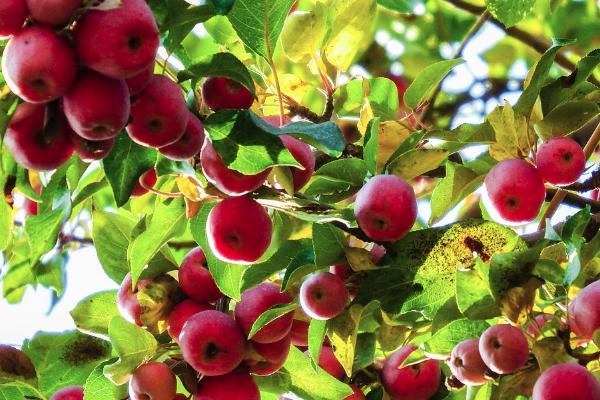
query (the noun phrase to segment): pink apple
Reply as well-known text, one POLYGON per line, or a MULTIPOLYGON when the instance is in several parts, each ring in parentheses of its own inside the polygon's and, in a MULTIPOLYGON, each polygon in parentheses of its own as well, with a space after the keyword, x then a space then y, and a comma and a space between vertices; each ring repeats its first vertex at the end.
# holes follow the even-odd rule
POLYGON ((525 365, 529 356, 529 348, 527 340, 524 334, 519 328, 507 324, 493 325, 485 331, 480 338, 479 343, 479 351, 482 358, 486 365, 493 371, 499 374, 505 374, 513 372, 519 369, 525 365))
POLYGON ((309 145, 289 135, 279 135, 284 145, 290 152, 296 161, 302 165, 303 169, 291 167, 291 172, 294 185, 294 190, 298 191, 308 183, 315 169, 316 158, 309 145))
POLYGON ((594 375, 585 368, 577 364, 559 364, 551 367, 542 373, 534 385, 532 400, 600 400, 600 385, 594 375))
POLYGON ((573 333, 579 337, 586 340, 591 340, 596 330, 600 329, 600 299, 600 281, 595 281, 582 289, 569 303, 569 324, 573 333))
POLYGON ((200 382, 198 392, 193 396, 193 400, 260 400, 261 398, 258 386, 249 374, 241 371, 236 371, 225 375, 212 377, 204 377, 200 382))
POLYGON ((538 149, 535 159, 536 165, 541 176, 546 181, 555 185, 568 185, 578 180, 585 168, 586 162, 586 158, 582 148, 575 140, 567 137, 557 137, 549 140, 541 145, 538 149))
POLYGON ((441 377, 441 369, 438 361, 434 360, 427 360, 420 363, 400 368, 399 367, 403 362, 416 348, 415 346, 405 346, 398 350, 385 361, 381 377, 383 385, 387 393, 395 399, 418 400, 425 400, 429 399, 437 392, 440 385, 441 377))
POLYGON ((489 381, 485 376, 487 367, 480 355, 479 348, 479 340, 475 339, 468 339, 457 344, 452 351, 448 364, 453 375, 461 382, 466 385, 481 385, 489 381))
POLYGON ((177 383, 175 376, 168 366, 162 363, 156 362, 149 362, 139 367, 132 375, 129 384, 129 396, 131 400, 173 400, 176 394, 177 383))

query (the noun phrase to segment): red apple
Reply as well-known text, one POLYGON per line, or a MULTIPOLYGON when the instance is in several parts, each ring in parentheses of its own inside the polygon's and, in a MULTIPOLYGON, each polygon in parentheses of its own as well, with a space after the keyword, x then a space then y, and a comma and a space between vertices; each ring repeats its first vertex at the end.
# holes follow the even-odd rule
POLYGON ((26 2, 25 0, 3 0, 0 4, 0 38, 7 37, 16 33, 21 29, 29 13, 26 2))
POLYGON ((448 364, 453 375, 461 382, 466 385, 481 385, 489 381, 485 376, 487 368, 479 352, 479 340, 475 339, 468 339, 457 344, 452 351, 448 364))
POLYGON ((301 306, 304 312, 313 319, 322 320, 327 320, 335 317, 341 313, 344 309, 348 300, 348 293, 343 281, 340 277, 329 272, 319 272, 310 277, 302 283, 299 296, 301 306))
POLYGON ((396 399, 417 400, 426 400, 432 397, 438 390, 441 379, 441 369, 438 361, 434 360, 427 360, 420 363, 400 368, 399 367, 403 362, 416 348, 415 346, 405 346, 397 351, 385 361, 381 377, 383 385, 387 393, 396 399))
POLYGON ((106 10, 92 10, 87 12, 79 19, 74 32, 75 43, 77 52, 82 63, 88 67, 107 76, 117 79, 125 79, 136 75, 153 63, 159 46, 159 31, 151 9, 144 0, 122 0, 122 7, 106 10))
POLYGON ((133 288, 131 274, 128 273, 125 277, 121 285, 117 294, 117 304, 120 314, 127 320, 139 326, 143 326, 141 319, 141 315, 142 309, 137 297, 137 293, 140 287, 148 285, 151 280, 141 280, 137 282, 135 289, 133 288))
POLYGON ((353 390, 353 394, 345 398, 344 400, 366 400, 366 398, 364 394, 360 388, 358 386, 354 385, 350 385, 351 389, 353 390))
POLYGON ((184 325, 190 317, 200 312, 214 309, 209 305, 188 299, 183 301, 174 308, 169 315, 167 322, 168 324, 168 333, 177 343, 179 340, 179 336, 184 325))
POLYGON ((127 131, 132 140, 142 145, 150 147, 163 147, 176 142, 183 136, 189 121, 189 112, 179 86, 168 78, 162 75, 155 75, 152 81, 134 101, 131 107, 131 121, 127 127, 127 131))
POLYGON ((236 371, 225 375, 212 377, 206 377, 201 380, 199 385, 198 392, 193 396, 193 400, 260 400, 261 396, 258 387, 250 375, 244 372, 236 371))
POLYGON ((205 255, 203 251, 200 247, 196 247, 187 254, 182 263, 178 271, 179 284, 183 292, 188 296, 198 302, 205 303, 210 303, 219 300, 223 295, 217 286, 207 267, 205 255))
POLYGON ((513 372, 524 366, 528 359, 529 355, 529 348, 527 340, 524 334, 520 329, 507 324, 493 325, 485 331, 480 338, 479 343, 479 351, 482 358, 489 369, 499 374, 505 374, 513 372))
POLYGON ((600 299, 600 281, 595 281, 581 290, 569 303, 569 325, 573 333, 579 337, 586 340, 591 340, 596 330, 600 329, 600 299))
POLYGON ((201 152, 201 163, 204 176, 221 192, 231 196, 240 196, 251 192, 263 185, 271 170, 270 168, 264 171, 254 175, 245 175, 228 168, 214 148, 208 138, 206 138, 201 152))
POLYGON ((73 130, 82 137, 89 140, 104 140, 113 138, 124 129, 129 119, 130 107, 129 92, 125 81, 110 78, 89 70, 81 72, 75 82, 63 96, 63 105, 65 114, 73 130))
POLYGON ((155 168, 149 170, 142 174, 141 179, 137 182, 132 191, 131 197, 136 197, 141 196, 149 192, 147 188, 153 188, 157 181, 157 176, 155 168))
POLYGON ((357 195, 354 211, 360 228, 372 239, 378 241, 395 241, 400 239, 408 233, 416 220, 417 212, 416 198, 412 187, 399 177, 392 175, 378 175, 369 180, 360 190, 357 195))
POLYGON ((264 376, 270 375, 276 372, 283 367, 289 353, 291 341, 289 334, 279 341, 272 343, 260 343, 252 342, 252 346, 256 353, 262 357, 262 360, 249 360, 245 363, 250 367, 250 372, 255 375, 264 376))
POLYGON ((496 212, 500 218, 512 223, 522 223, 534 221, 544 202, 546 192, 542 178, 536 168, 525 161, 518 159, 502 160, 493 167, 484 180, 487 198, 491 202, 492 210, 496 212))
POLYGON ((84 391, 83 387, 77 386, 71 386, 69 387, 65 387, 59 390, 52 395, 49 400, 84 400, 84 391))
POLYGON ((70 137, 72 143, 76 152, 82 161, 86 162, 90 162, 103 159, 108 155, 114 146, 115 140, 114 138, 96 141, 88 140, 83 138, 72 131, 70 137))
POLYGON ((329 346, 323 345, 319 357, 318 365, 324 370, 331 375, 337 379, 342 380, 346 374, 344 368, 335 356, 333 349, 329 346))
POLYGON ((234 263, 252 263, 258 260, 265 252, 270 245, 272 233, 272 223, 268 213, 258 202, 246 197, 233 197, 222 201, 211 210, 207 220, 206 233, 211 250, 222 260, 234 263))
POLYGON ((173 400, 176 394, 177 384, 175 376, 168 366, 162 363, 156 362, 149 362, 137 368, 131 377, 129 384, 129 396, 131 400, 173 400))
POLYGON ((76 56, 66 39, 57 35, 53 30, 39 26, 31 26, 21 30, 13 36, 5 48, 2 59, 2 73, 11 91, 24 100, 31 103, 45 103, 61 97, 74 81, 76 76, 78 66, 76 56))
POLYGON ((298 162, 302 165, 304 169, 293 167, 291 167, 291 172, 295 191, 299 190, 308 183, 314 171, 316 161, 315 156, 309 145, 289 135, 279 135, 284 145, 290 152, 297 162, 298 162))
MULTIPOLYGON (((236 304, 235 311, 235 319, 247 337, 254 323, 262 313, 276 305, 292 303, 292 299, 290 295, 284 292, 280 292, 280 286, 274 283, 266 282, 245 291, 241 297, 241 301, 236 304)), ((279 341, 289 334, 293 320, 293 312, 289 312, 262 327, 251 339, 255 342, 260 343, 273 343, 279 341)))
POLYGON ((154 70, 155 66, 153 62, 145 68, 142 71, 131 77, 126 79, 126 83, 128 87, 130 95, 133 97, 138 95, 150 84, 154 77, 154 70))
POLYGON ((535 338, 539 336, 540 332, 544 327, 547 322, 553 320, 553 315, 545 313, 542 313, 535 316, 532 323, 528 324, 526 331, 529 335, 535 338))
POLYGON ((178 161, 183 161, 191 158, 200 153, 205 137, 203 126, 201 122, 193 113, 189 112, 189 121, 182 137, 174 143, 164 147, 159 150, 164 156, 170 159, 178 161))
POLYGON ((71 19, 76 10, 82 6, 82 0, 27 0, 27 5, 31 15, 37 23, 53 26, 58 26, 67 24, 71 19))
POLYGON ((47 107, 42 104, 21 103, 17 108, 9 124, 4 137, 4 143, 18 163, 28 169, 43 171, 56 169, 67 161, 75 150, 70 140, 71 130, 62 112, 55 107, 47 107))
POLYGON ((225 77, 208 77, 202 87, 202 96, 205 103, 208 107, 214 111, 218 111, 224 109, 247 109, 251 107, 254 100, 252 93, 247 88, 235 81, 225 77))
POLYGON ((577 364, 559 364, 551 367, 542 373, 534 385, 533 391, 532 400, 600 400, 600 385, 594 375, 585 368, 577 364))
POLYGON ((301 347, 308 347, 308 338, 309 322, 301 320, 294 319, 292 325, 291 332, 290 330, 291 341, 293 345, 301 347))
POLYGON ((223 375, 232 371, 241 363, 245 350, 246 342, 241 330, 233 319, 220 311, 205 311, 196 314, 189 318, 185 324, 179 336, 179 343, 184 358, 196 371, 207 376, 223 375))
POLYGON ((557 137, 549 140, 541 145, 538 149, 535 159, 536 165, 541 176, 546 181, 555 185, 568 185, 577 181, 585 169, 586 162, 586 158, 582 148, 575 140, 567 137, 557 137))

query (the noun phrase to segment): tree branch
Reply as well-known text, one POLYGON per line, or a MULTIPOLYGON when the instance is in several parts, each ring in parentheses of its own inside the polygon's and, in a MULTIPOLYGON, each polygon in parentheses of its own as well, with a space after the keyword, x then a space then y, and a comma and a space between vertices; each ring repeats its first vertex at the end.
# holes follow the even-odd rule
POLYGON ((600 188, 600 168, 592 173, 591 177, 582 182, 577 182, 573 184, 563 187, 563 189, 572 191, 581 192, 585 192, 599 188, 600 188))
POLYGON ((589 205, 591 209, 592 213, 596 213, 600 212, 600 201, 598 201, 583 197, 571 192, 561 189, 546 189, 546 198, 549 202, 559 191, 564 193, 564 197, 561 204, 564 204, 579 208, 584 208, 589 205))
MULTIPOLYGON (((549 49, 552 45, 550 42, 516 27, 505 28, 503 24, 494 18, 490 18, 490 21, 505 31, 506 34, 520 41, 540 53, 543 53, 549 49)), ((445 0, 449 3, 460 9, 475 15, 480 15, 487 8, 478 6, 462 0, 445 0)), ((560 52, 558 52, 555 58, 556 63, 570 72, 576 71, 576 65, 568 59, 565 55, 560 52)), ((592 74, 588 79, 588 81, 600 87, 600 82, 592 74)))

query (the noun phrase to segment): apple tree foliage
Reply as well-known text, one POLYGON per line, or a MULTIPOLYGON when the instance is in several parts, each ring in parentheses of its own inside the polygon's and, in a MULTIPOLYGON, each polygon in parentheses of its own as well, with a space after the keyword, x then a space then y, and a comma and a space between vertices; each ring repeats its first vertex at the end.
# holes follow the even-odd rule
MULTIPOLYGON (((307 275, 339 263, 348 263, 354 272, 348 284, 357 294, 341 315, 329 321, 310 321, 308 355, 293 347, 282 370, 270 376, 255 378, 263 399, 276 399, 288 392, 307 400, 340 400, 352 393, 347 383, 357 384, 370 400, 387 399, 378 377, 383 359, 405 343, 419 346, 403 365, 432 358, 446 361, 455 344, 478 336, 491 325, 508 322, 525 329, 541 311, 557 317, 536 338, 529 337, 532 354, 525 368, 479 386, 450 390, 442 383, 434 399, 526 399, 540 373, 556 363, 581 361, 600 378, 600 364, 597 359, 600 336, 583 347, 565 329, 566 303, 600 274, 599 202, 581 193, 598 187, 594 154, 587 165, 595 180, 568 189, 562 204, 580 209, 563 223, 526 230, 493 221, 479 194, 488 170, 503 159, 529 156, 538 141, 569 134, 584 144, 593 140, 599 112, 600 14, 594 1, 301 0, 298 11, 289 14, 293 0, 214 0, 193 6, 182 0, 148 0, 161 30, 161 43, 169 57, 157 60, 156 70, 179 82, 191 110, 202 118, 207 134, 231 170, 253 175, 273 166, 269 183, 251 195, 268 208, 273 222, 273 239, 265 255, 251 266, 226 263, 211 253, 205 231, 207 215, 215 203, 214 189, 208 184, 196 162, 174 162, 120 134, 108 158, 87 165, 76 157, 49 174, 29 171, 17 165, 5 146, 0 149, 0 185, 5 191, 0 206, 1 294, 10 303, 20 303, 28 286, 50 288, 57 303, 64 292, 64 269, 70 254, 82 246, 93 246, 105 273, 119 285, 128 272, 135 281, 175 271, 186 253, 198 244, 206 251, 208 266, 220 290, 235 304, 243 291, 271 279, 293 294, 307 275), (410 233, 398 242, 373 243, 359 229, 353 213, 353 197, 367 180, 378 174, 394 174, 411 183, 422 206, 431 210, 427 218, 421 215, 410 233), (209 112, 202 104, 199 88, 206 76, 229 76, 249 89, 257 98, 251 110, 209 112), (299 194, 290 189, 290 155, 272 136, 286 133, 301 138, 317 149, 317 170, 299 194), (508 34, 483 53, 488 75, 471 77, 457 48, 480 30, 495 26, 508 34), (347 376, 341 382, 324 372, 316 363, 324 336, 328 337, 347 376), (129 197, 139 175, 153 166, 159 175, 157 191, 138 198, 129 197), (296 122, 278 129, 263 122, 260 116, 280 114, 280 107, 296 122), (39 203, 39 214, 23 218, 17 200, 21 195, 39 203), (409 86, 400 98, 389 71, 400 67, 409 86), (443 80, 473 79, 472 85, 451 92, 439 89, 443 80), (385 248, 385 258, 374 264, 369 254, 374 245, 385 248), (356 138, 349 144, 343 134, 344 124, 354 125, 356 138), (525 65, 530 69, 524 81, 513 77, 513 69, 525 65), (453 121, 468 112, 478 123, 458 125, 453 121), (475 158, 463 156, 476 145, 482 149, 475 158), (507 93, 518 100, 504 103, 507 93), (32 188, 41 183, 41 194, 32 188)), ((159 320, 152 331, 124 322, 116 308, 115 291, 90 293, 71 313, 78 331, 38 334, 21 346, 36 367, 34 377, 0 371, 0 399, 48 399, 60 386, 83 385, 86 400, 125 399, 128 376, 141 364, 154 359, 176 366, 180 354, 159 320)), ((0 131, 2 135, 18 102, 0 78, 0 131)), ((175 366, 181 392, 191 391, 188 368, 175 366)), ((173 305, 161 298, 147 300, 161 318, 173 305)), ((295 305, 268 310, 255 328, 292 309, 295 305)), ((548 185, 547 201, 534 225, 545 222, 549 201, 559 190, 548 185)))

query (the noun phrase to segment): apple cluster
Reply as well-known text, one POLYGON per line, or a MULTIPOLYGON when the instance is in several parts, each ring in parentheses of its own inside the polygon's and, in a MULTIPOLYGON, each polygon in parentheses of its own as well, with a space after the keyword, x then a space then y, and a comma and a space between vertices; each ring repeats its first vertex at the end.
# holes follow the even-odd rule
POLYGON ((585 169, 586 157, 580 145, 573 139, 566 137, 555 137, 540 145, 535 155, 535 166, 522 159, 511 159, 503 160, 493 167, 484 180, 485 190, 485 199, 491 206, 491 211, 495 212, 500 219, 509 223, 525 223, 533 221, 537 216, 545 200, 546 193, 545 182, 558 186, 568 185, 577 181, 585 169))

